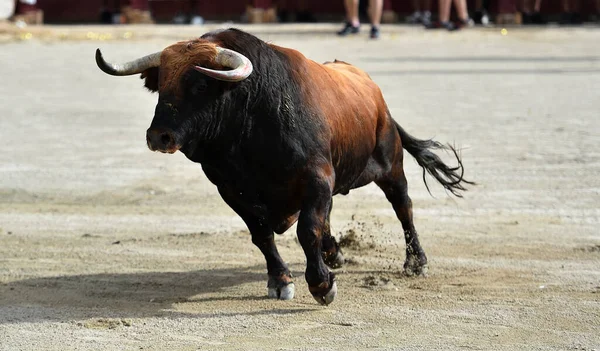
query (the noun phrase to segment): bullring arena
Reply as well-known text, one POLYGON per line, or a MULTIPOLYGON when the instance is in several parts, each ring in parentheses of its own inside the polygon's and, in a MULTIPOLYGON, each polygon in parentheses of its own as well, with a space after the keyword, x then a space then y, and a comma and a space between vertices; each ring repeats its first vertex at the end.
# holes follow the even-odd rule
POLYGON ((111 78, 98 70, 94 61, 94 49, 101 47, 108 60, 126 61, 161 49, 177 41, 200 35, 216 27, 118 27, 107 32, 105 27, 61 27, 0 35, 0 94, 2 98, 0 173, 0 350, 154 350, 350 350, 354 349, 437 350, 600 350, 600 180, 600 33, 597 28, 472 29, 456 35, 402 27, 383 27, 381 40, 369 43, 365 37, 336 38, 334 25, 241 26, 263 39, 299 50, 314 61, 345 60, 365 70, 381 87, 393 117, 411 134, 460 146, 467 177, 476 182, 461 200, 449 196, 432 180, 430 197, 421 179, 421 170, 407 153, 406 169, 417 229, 430 262, 427 278, 403 276, 404 244, 401 227, 384 195, 374 184, 334 198, 332 233, 344 243, 345 266, 337 270, 338 298, 328 307, 316 305, 304 282, 305 257, 295 237, 295 226, 275 239, 283 257, 289 263, 297 287, 293 301, 267 300, 265 259, 253 244, 243 222, 227 207, 199 167, 180 154, 168 155, 149 152, 144 138, 158 97, 145 91, 138 77, 111 78))

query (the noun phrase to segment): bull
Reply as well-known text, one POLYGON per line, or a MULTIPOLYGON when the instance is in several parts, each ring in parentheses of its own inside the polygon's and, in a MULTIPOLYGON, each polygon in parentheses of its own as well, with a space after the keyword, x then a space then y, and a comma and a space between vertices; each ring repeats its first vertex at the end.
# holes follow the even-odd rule
POLYGON ((391 116, 381 91, 365 72, 354 66, 338 60, 321 64, 308 59, 298 51, 266 43, 253 35, 236 29, 228 29, 208 33, 197 39, 179 42, 160 51, 124 64, 107 64, 98 48, 96 55, 97 66, 107 74, 118 76, 141 74, 146 88, 159 94, 154 116, 145 137, 150 150, 166 153, 182 152, 192 162, 200 163, 208 179, 215 185, 224 201, 243 219, 251 234, 252 241, 265 256, 268 275, 268 296, 284 300, 293 299, 295 289, 289 269, 280 256, 274 240, 274 233, 281 234, 297 222, 297 237, 306 257, 305 276, 309 291, 319 304, 329 305, 337 294, 336 278, 329 268, 339 267, 344 261, 339 245, 331 234, 330 217, 333 196, 375 182, 385 194, 403 227, 406 244, 405 272, 410 275, 423 275, 427 268, 427 258, 420 244, 413 221, 412 204, 407 191, 407 182, 403 169, 403 148, 422 166, 424 182, 426 171, 452 194, 460 197, 469 181, 464 179, 461 159, 454 148, 432 140, 420 140, 408 134, 391 116), (450 168, 434 151, 449 148, 457 159, 458 165, 450 168))

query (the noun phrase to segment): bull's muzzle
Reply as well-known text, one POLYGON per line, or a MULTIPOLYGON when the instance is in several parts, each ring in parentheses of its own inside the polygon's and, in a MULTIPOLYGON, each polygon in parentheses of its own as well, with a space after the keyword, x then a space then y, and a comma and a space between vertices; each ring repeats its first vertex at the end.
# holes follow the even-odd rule
POLYGON ((175 135, 173 131, 165 129, 148 129, 146 138, 148 147, 152 151, 157 151, 170 154, 174 153, 182 147, 176 141, 175 135))

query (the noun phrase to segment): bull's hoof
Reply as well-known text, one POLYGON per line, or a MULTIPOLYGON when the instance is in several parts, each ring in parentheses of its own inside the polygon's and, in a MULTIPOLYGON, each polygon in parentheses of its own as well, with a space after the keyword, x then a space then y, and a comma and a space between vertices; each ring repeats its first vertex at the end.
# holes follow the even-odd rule
POLYGON ((324 295, 313 295, 313 298, 320 304, 326 306, 330 304, 335 298, 337 294, 337 286, 336 282, 333 282, 333 285, 332 285, 330 290, 324 295))
POLYGON ((329 267, 333 269, 341 268, 344 264, 345 263, 345 259, 343 255, 339 249, 333 254, 332 254, 328 252, 322 252, 322 256, 325 264, 329 267))
POLYGON ((426 277, 428 270, 427 260, 424 255, 420 256, 414 255, 408 255, 404 264, 404 273, 408 276, 419 276, 426 277))
POLYGON ((319 285, 320 286, 314 287, 309 286, 309 290, 316 301, 320 304, 325 306, 330 304, 335 298, 337 294, 337 285, 335 281, 335 277, 333 273, 329 272, 329 282, 324 282, 319 285))
POLYGON ((291 300, 294 298, 295 292, 295 287, 294 283, 290 283, 286 285, 281 287, 268 288, 268 297, 270 298, 284 300, 291 300))
POLYGON ((291 280, 291 276, 283 275, 282 276, 276 277, 269 276, 268 285, 267 283, 268 293, 268 297, 271 298, 283 300, 290 300, 294 298, 295 292, 295 285, 291 280))

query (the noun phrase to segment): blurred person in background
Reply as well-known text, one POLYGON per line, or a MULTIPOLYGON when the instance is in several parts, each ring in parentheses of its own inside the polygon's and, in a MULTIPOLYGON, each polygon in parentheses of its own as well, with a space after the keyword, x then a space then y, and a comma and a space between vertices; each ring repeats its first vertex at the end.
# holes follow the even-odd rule
POLYGON ((542 0, 522 0, 521 5, 522 19, 522 23, 526 25, 533 24, 546 24, 547 22, 543 17, 540 12, 542 0))
POLYGON ((150 13, 148 0, 103 0, 103 8, 101 14, 101 22, 108 24, 112 23, 115 24, 149 24, 154 23, 150 13))
MULTIPOLYGON (((360 29, 359 12, 359 0, 344 0, 347 21, 345 25, 341 30, 336 33, 340 36, 345 36, 349 34, 358 34, 360 29)), ((383 0, 369 0, 369 8, 368 12, 371 23, 370 38, 375 39, 379 38, 380 34, 380 25, 383 7, 383 0)))
POLYGON ((431 22, 431 0, 412 0, 412 3, 414 11, 411 15, 407 17, 407 22, 413 24, 425 24, 431 22))
POLYGON ((13 16, 15 11, 15 4, 14 0, 0 0, 0 23, 7 20, 13 16))
POLYGON ((125 18, 125 22, 131 24, 150 24, 154 23, 149 10, 149 0, 129 0, 124 2, 129 4, 121 8, 122 13, 125 18))
POLYGON ((560 24, 565 25, 580 25, 583 23, 581 13, 580 15, 581 4, 581 0, 562 0, 561 2, 563 13, 561 17, 560 24))
POLYGON ((202 25, 205 19, 198 14, 198 0, 188 0, 186 1, 178 1, 179 5, 179 10, 177 14, 173 19, 173 23, 178 24, 187 24, 202 25))
POLYGON ((486 26, 490 24, 489 13, 489 8, 490 0, 476 0, 475 3, 476 10, 473 17, 473 20, 475 24, 480 24, 486 26))
POLYGON ((453 0, 439 0, 439 20, 435 22, 424 24, 427 29, 436 29, 443 28, 449 31, 454 31, 466 26, 473 26, 473 21, 469 17, 467 7, 466 0, 454 0, 454 4, 456 9, 459 20, 458 24, 450 21, 451 7, 453 0))
POLYGON ((15 23, 19 24, 19 23, 31 25, 36 25, 43 24, 43 11, 37 7, 37 0, 18 0, 15 4, 14 15, 12 19, 15 23))
POLYGON ((309 23, 316 22, 316 19, 309 6, 309 1, 305 0, 279 0, 277 3, 277 8, 279 20, 281 22, 298 22, 309 23))

